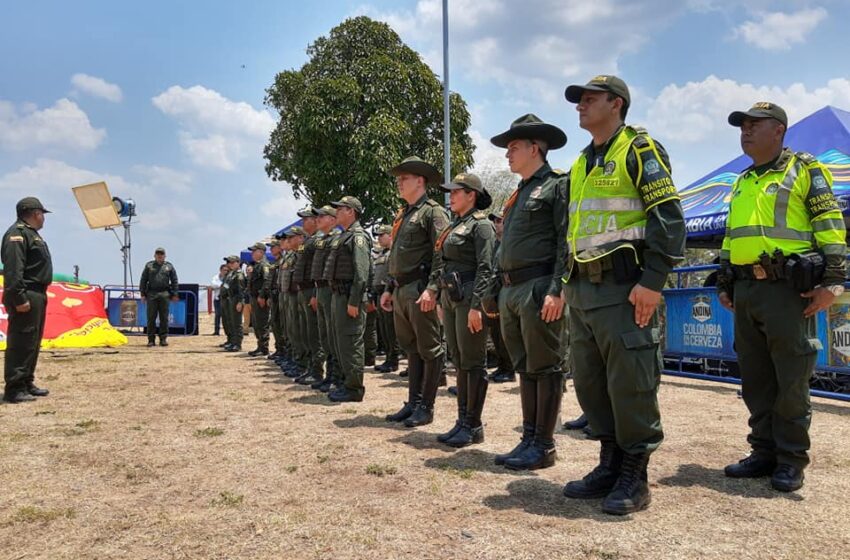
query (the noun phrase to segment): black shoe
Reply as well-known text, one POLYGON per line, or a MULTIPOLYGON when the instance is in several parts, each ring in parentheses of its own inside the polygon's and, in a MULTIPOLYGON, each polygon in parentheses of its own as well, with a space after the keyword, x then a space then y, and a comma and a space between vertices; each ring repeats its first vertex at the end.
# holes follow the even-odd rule
POLYGON ((308 370, 303 370, 301 375, 295 378, 294 379, 295 383, 301 384, 305 384, 304 383, 305 380, 310 379, 310 383, 311 383, 315 380, 313 379, 312 378, 312 373, 308 370))
POLYGON ((161 339, 159 345, 162 347, 166 347, 170 344, 166 341, 168 340, 161 339))
POLYGON ((364 366, 367 367, 375 366, 375 357, 369 357, 364 359, 364 366))
POLYGON ((433 407, 425 405, 424 403, 420 403, 409 417, 404 420, 404 425, 409 428, 421 426, 429 424, 433 422, 433 407))
POLYGON ((444 442, 447 445, 456 448, 462 448, 473 444, 482 443, 484 440, 483 426, 471 427, 465 423, 462 426, 451 438, 444 442))
POLYGON ((579 430, 583 429, 588 425, 588 421, 584 413, 577 418, 573 420, 563 423, 563 429, 568 430, 579 430))
POLYGON ((534 426, 530 424, 523 424, 523 434, 521 440, 514 449, 507 453, 503 454, 497 454, 494 458, 494 463, 497 465, 504 465, 507 460, 523 453, 527 447, 531 444, 534 432, 534 426))
POLYGON ((651 503, 651 497, 647 480, 647 466, 649 455, 645 454, 624 454, 620 475, 613 489, 605 498, 602 503, 602 512, 614 515, 625 515, 645 509, 651 503))
POLYGON ((504 466, 512 470, 533 470, 551 467, 555 464, 557 456, 556 450, 554 446, 550 448, 541 445, 535 441, 528 445, 522 453, 504 461, 504 466))
POLYGON ((318 377, 317 380, 310 385, 310 388, 315 390, 319 390, 321 386, 325 383, 326 379, 323 377, 318 377))
POLYGON ((31 383, 27 386, 27 391, 31 396, 41 397, 49 395, 49 390, 40 388, 31 383))
POLYGON ((241 345, 233 345, 228 348, 227 351, 230 352, 241 352, 242 348, 241 349, 241 345))
POLYGON ((437 440, 442 443, 445 443, 453 437, 463 426, 463 422, 457 419, 454 425, 448 432, 437 435, 437 440))
POLYGON ((771 486, 778 491, 783 492, 792 492, 798 490, 803 486, 804 476, 803 470, 788 464, 779 464, 773 473, 771 479, 771 486))
POLYGON ((280 357, 280 353, 277 351, 275 351, 275 352, 268 355, 267 358, 267 359, 272 360, 276 360, 280 357))
POLYGON ((397 412, 393 414, 388 415, 385 417, 386 421, 393 422, 401 422, 407 420, 413 413, 416 407, 414 403, 405 402, 402 408, 397 412))
POLYGON ((306 372, 297 367, 295 367, 284 371, 284 376, 288 378, 295 379, 300 378, 306 372))
POLYGON ((331 401, 336 402, 361 402, 363 399, 363 394, 359 395, 351 392, 344 388, 345 387, 340 387, 339 389, 329 394, 328 397, 331 401))
POLYGON ((455 386, 450 386, 452 387, 448 387, 447 392, 455 396, 459 395, 458 394, 458 388, 455 386))
POLYGON ((146 346, 149 347, 155 347, 156 345, 155 341, 153 341, 149 340, 146 346))
POLYGON ((398 362, 384 362, 383 364, 376 366, 375 370, 384 373, 389 373, 393 372, 398 371, 399 367, 398 362))
POLYGON ((753 454, 746 457, 737 463, 725 466, 724 472, 727 477, 736 478, 758 478, 768 476, 772 474, 776 468, 776 463, 774 458, 763 455, 753 454))
POLYGON ((322 383, 318 388, 319 391, 325 393, 329 393, 333 384, 333 383, 331 379, 325 379, 322 383))
POLYGON ((24 402, 34 401, 37 399, 26 391, 18 391, 11 393, 4 393, 3 400, 8 403, 12 404, 24 402))
POLYGON ((295 382, 302 385, 311 385, 311 386, 315 383, 321 383, 323 379, 321 375, 314 373, 309 373, 305 376, 299 377, 295 382))
POLYGON ((227 348, 225 347, 230 346, 230 344, 229 342, 225 342, 218 345, 218 347, 222 348, 227 348))
POLYGON ((250 357, 264 356, 268 355, 268 349, 262 348, 258 348, 253 351, 247 353, 250 357))
POLYGON ((603 441, 600 453, 599 464, 589 473, 579 480, 568 482, 564 488, 563 493, 566 497, 578 499, 591 499, 605 497, 612 491, 619 477, 623 457, 623 453, 615 441, 603 441))
POLYGON ((405 378, 403 377, 408 377, 408 369, 406 369, 404 370, 399 372, 399 377, 405 378))
POLYGON ((490 380, 495 383, 501 383, 516 382, 516 376, 515 372, 501 370, 496 372, 491 376, 490 380))

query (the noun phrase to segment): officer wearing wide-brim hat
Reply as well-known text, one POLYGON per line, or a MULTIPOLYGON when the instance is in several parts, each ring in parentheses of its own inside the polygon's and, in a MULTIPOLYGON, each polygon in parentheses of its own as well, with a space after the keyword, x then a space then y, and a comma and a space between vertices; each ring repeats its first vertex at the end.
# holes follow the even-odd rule
POLYGON ((498 310, 503 336, 515 368, 520 375, 520 390, 523 419, 523 431, 520 443, 510 452, 496 456, 496 463, 518 470, 545 468, 553 465, 556 457, 553 435, 561 403, 563 375, 560 365, 560 335, 563 322, 564 303, 561 297, 561 284, 566 254, 567 175, 551 168, 547 162, 547 152, 566 145, 566 135, 561 129, 527 113, 515 120, 508 130, 491 138, 492 145, 505 148, 511 172, 521 175, 521 181, 504 206, 503 236, 499 251, 497 277, 501 282, 496 309, 493 299, 488 300, 487 309, 491 314, 498 310))
POLYGON ((49 212, 36 197, 25 197, 16 204, 17 221, 4 233, 0 250, 2 256, 4 281, 3 304, 8 315, 7 341, 4 374, 5 380, 4 401, 12 403, 31 401, 36 396, 45 396, 49 392, 34 385, 34 378, 45 322, 47 303, 47 287, 51 283, 53 274, 51 257, 47 244, 38 232, 44 226, 44 215, 49 212))
POLYGON ((363 382, 364 356, 364 331, 366 319, 366 292, 368 285, 370 265, 371 240, 359 221, 363 208, 361 202, 354 196, 345 196, 331 204, 337 211, 337 223, 345 229, 332 243, 332 252, 328 264, 333 267, 330 279, 332 294, 333 321, 336 332, 336 348, 338 361, 344 384, 328 394, 329 400, 336 402, 362 401, 365 393, 363 382))
POLYGON ((441 286, 441 302, 447 347, 457 370, 457 390, 458 417, 453 429, 436 437, 439 441, 453 447, 463 447, 484 441, 484 433, 481 419, 488 385, 486 366, 486 346, 487 334, 481 301, 488 293, 492 279, 493 250, 495 231, 485 211, 493 201, 478 176, 470 173, 459 173, 450 183, 441 186, 442 191, 450 193, 450 204, 454 219, 438 239, 435 249, 441 254, 441 267, 439 271, 441 286))
POLYGON ((570 173, 569 241, 568 272, 565 278, 565 294, 570 307, 570 339, 572 372, 577 396, 593 434, 601 443, 599 464, 582 479, 569 482, 563 491, 568 497, 584 499, 603 498, 602 511, 612 514, 627 514, 646 508, 651 501, 647 475, 649 457, 663 439, 657 393, 660 374, 658 355, 659 329, 656 311, 669 271, 684 258, 685 227, 683 213, 665 150, 644 128, 626 125, 624 121, 630 107, 630 93, 624 81, 614 75, 598 75, 582 85, 570 85, 564 92, 568 101, 576 104, 580 124, 593 138, 572 165, 570 173))
POLYGON ((721 268, 717 279, 720 302, 735 313, 735 346, 740 366, 743 399, 750 413, 748 442, 753 450, 746 458, 725 468, 725 475, 735 478, 771 477, 771 486, 782 492, 797 491, 804 483, 804 470, 809 462, 811 408, 809 388, 821 343, 816 337, 816 313, 829 309, 835 298, 843 293, 846 271, 845 221, 831 189, 833 179, 830 170, 810 154, 782 147, 788 122, 786 112, 775 103, 762 101, 743 111, 732 112, 728 117, 729 124, 740 128, 741 148, 754 164, 740 173, 733 186, 720 260, 721 268), (821 269, 822 275, 794 272, 821 269))
POLYGON ((395 177, 399 195, 407 204, 397 212, 393 225, 393 243, 389 258, 389 271, 391 279, 381 299, 381 306, 387 311, 393 310, 397 337, 401 346, 408 356, 408 400, 399 411, 386 417, 388 421, 403 422, 409 427, 421 426, 433 422, 433 407, 440 380, 444 355, 439 321, 436 310, 438 288, 436 275, 440 265, 439 255, 434 249, 435 242, 448 224, 448 216, 440 204, 428 198, 426 188, 428 184, 438 184, 442 178, 437 168, 412 155, 388 171, 395 177))

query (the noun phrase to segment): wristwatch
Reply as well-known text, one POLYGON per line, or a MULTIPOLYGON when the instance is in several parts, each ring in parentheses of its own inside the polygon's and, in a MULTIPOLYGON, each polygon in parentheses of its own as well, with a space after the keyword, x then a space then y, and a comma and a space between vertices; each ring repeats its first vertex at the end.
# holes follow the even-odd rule
POLYGON ((824 287, 828 290, 836 297, 837 297, 843 294, 845 290, 844 286, 840 284, 835 284, 837 285, 832 285, 824 287))

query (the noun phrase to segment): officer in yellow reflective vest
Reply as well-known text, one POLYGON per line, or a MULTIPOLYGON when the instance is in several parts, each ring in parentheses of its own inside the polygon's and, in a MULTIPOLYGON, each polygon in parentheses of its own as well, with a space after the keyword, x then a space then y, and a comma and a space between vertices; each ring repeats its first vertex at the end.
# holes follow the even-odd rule
POLYGON ((565 291, 570 311, 571 362, 577 396, 593 434, 601 443, 600 464, 580 480, 569 482, 564 489, 565 496, 584 499, 605 497, 601 509, 608 514, 626 514, 643 509, 651 502, 646 473, 649 456, 663 440, 657 396, 660 373, 659 328, 655 312, 669 271, 683 258, 685 230, 682 208, 670 174, 670 165, 665 149, 640 128, 623 124, 631 100, 627 85, 615 76, 601 75, 584 85, 570 85, 565 92, 567 100, 578 105, 579 125, 592 134, 592 141, 573 164, 570 174, 568 239, 569 247, 565 291))
POLYGON ((782 147, 788 119, 783 108, 768 102, 758 102, 748 110, 730 113, 728 123, 741 129, 741 147, 754 163, 742 172, 733 186, 725 236, 722 247, 718 290, 721 303, 735 313, 735 338, 742 383, 742 395, 750 413, 748 441, 753 453, 739 462, 725 467, 725 475, 736 478, 771 477, 771 484, 777 491, 792 492, 802 487, 810 442, 808 433, 811 417, 809 383, 821 344, 816 335, 815 314, 828 308, 845 287, 846 230, 842 215, 831 189, 832 177, 829 170, 808 153, 797 153, 782 147))

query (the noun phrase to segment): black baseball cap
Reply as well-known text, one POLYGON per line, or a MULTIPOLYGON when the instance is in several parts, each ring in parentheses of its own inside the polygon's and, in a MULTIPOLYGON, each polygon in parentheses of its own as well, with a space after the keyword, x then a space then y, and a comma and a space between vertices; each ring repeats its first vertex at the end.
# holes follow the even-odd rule
POLYGON ((778 121, 782 124, 787 127, 787 114, 783 108, 771 102, 756 102, 749 110, 743 111, 734 111, 728 117, 729 124, 736 127, 741 127, 745 118, 753 118, 757 119, 772 118, 778 121))

